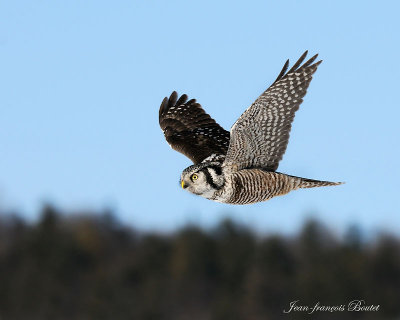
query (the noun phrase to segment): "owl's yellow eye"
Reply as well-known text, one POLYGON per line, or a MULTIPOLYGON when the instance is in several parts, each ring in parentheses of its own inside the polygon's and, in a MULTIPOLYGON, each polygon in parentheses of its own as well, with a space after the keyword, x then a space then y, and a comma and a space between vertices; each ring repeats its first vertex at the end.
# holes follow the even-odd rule
POLYGON ((194 181, 198 179, 198 175, 197 174, 193 174, 191 177, 191 180, 194 181))

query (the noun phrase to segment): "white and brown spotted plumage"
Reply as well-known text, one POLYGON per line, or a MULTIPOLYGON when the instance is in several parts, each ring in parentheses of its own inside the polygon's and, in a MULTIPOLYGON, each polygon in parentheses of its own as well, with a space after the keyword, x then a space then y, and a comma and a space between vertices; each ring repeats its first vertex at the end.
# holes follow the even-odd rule
POLYGON ((289 59, 285 64, 279 75, 272 85, 244 112, 231 128, 230 132, 226 131, 211 118, 194 99, 188 101, 187 95, 183 95, 178 99, 177 93, 173 92, 169 98, 164 98, 159 110, 159 122, 167 141, 172 148, 184 154, 195 163, 183 171, 180 179, 182 187, 190 192, 218 202, 237 204, 246 204, 269 200, 274 196, 283 195, 300 188, 307 188, 338 185, 342 183, 314 180, 292 176, 276 172, 280 161, 287 148, 292 122, 296 112, 302 102, 313 75, 322 61, 315 62, 317 54, 302 65, 307 54, 307 50, 288 72, 289 59))

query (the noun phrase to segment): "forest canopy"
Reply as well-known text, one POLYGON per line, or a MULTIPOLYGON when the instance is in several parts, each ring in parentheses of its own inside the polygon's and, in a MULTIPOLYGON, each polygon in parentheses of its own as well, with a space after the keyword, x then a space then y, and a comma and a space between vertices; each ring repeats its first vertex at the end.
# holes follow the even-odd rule
POLYGON ((111 213, 77 215, 61 214, 55 207, 45 206, 37 223, 28 223, 17 215, 1 214, 0 223, 0 319, 231 319, 309 319, 310 315, 303 312, 292 312, 289 316, 283 313, 292 301, 298 300, 304 305, 313 305, 318 302, 327 305, 346 304, 355 299, 363 299, 369 304, 380 305, 379 312, 342 312, 338 315, 319 311, 317 319, 393 319, 400 316, 399 298, 400 294, 400 240, 386 234, 372 241, 364 241, 357 227, 351 227, 343 239, 334 236, 326 227, 315 221, 308 221, 297 235, 290 237, 275 235, 260 236, 240 225, 226 219, 210 231, 194 226, 187 226, 172 234, 165 235, 139 231, 119 223, 111 213))

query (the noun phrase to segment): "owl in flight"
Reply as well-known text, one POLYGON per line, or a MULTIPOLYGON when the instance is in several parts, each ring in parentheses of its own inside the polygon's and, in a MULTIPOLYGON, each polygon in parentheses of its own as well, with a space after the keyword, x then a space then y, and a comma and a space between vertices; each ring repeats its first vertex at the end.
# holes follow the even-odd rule
POLYGON ((194 99, 189 100, 185 94, 179 97, 174 90, 169 98, 165 97, 161 104, 159 111, 159 123, 167 141, 171 147, 189 157, 195 163, 183 171, 180 180, 182 188, 192 193, 218 202, 234 204, 249 204, 268 200, 275 196, 283 195, 295 189, 338 185, 342 183, 315 180, 288 175, 276 171, 288 144, 290 130, 295 114, 303 100, 314 73, 322 61, 314 62, 318 55, 314 56, 302 65, 307 54, 307 50, 288 72, 289 60, 287 60, 276 80, 239 118, 234 124, 229 132, 225 130, 212 119, 194 99))

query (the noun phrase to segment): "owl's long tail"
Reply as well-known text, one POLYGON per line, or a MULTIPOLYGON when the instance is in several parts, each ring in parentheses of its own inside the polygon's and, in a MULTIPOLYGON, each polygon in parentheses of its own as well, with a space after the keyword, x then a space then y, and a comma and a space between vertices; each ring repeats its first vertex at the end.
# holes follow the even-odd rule
POLYGON ((344 182, 338 182, 322 181, 304 178, 296 177, 297 178, 300 180, 299 182, 298 188, 310 188, 328 186, 334 186, 344 184, 344 182))

